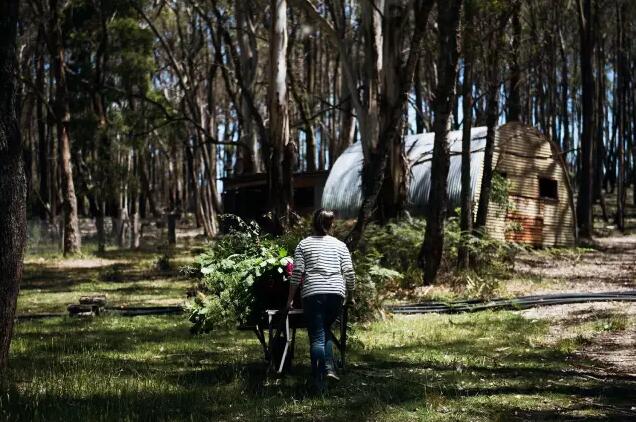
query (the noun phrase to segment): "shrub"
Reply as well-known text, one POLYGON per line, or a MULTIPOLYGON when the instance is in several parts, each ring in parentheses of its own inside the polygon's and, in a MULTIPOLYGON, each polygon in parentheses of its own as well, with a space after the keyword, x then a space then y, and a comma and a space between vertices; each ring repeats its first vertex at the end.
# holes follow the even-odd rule
MULTIPOLYGON (((411 219, 397 222, 393 221, 383 226, 376 224, 371 224, 367 227, 360 245, 360 253, 377 257, 377 266, 395 271, 401 275, 393 287, 400 287, 411 288, 418 285, 422 278, 422 272, 416 262, 424 235, 426 224, 423 219, 411 219)), ((364 264, 359 258, 356 262, 364 264)))
POLYGON ((354 267, 356 275, 356 287, 354 291, 355 304, 350 311, 351 320, 360 321, 371 320, 382 314, 382 309, 383 303, 389 293, 396 290, 404 276, 398 271, 381 266, 381 261, 382 255, 378 252, 374 250, 366 253, 357 250, 353 255, 354 267))
POLYGON ((193 324, 192 331, 197 333, 210 331, 216 326, 234 323, 247 324, 268 305, 267 301, 273 297, 279 307, 285 304, 287 297, 288 283, 284 276, 286 264, 293 262, 286 249, 274 239, 262 235, 257 223, 243 223, 231 228, 227 234, 223 235, 205 252, 197 257, 197 261, 202 277, 201 281, 189 305, 190 320, 193 324))

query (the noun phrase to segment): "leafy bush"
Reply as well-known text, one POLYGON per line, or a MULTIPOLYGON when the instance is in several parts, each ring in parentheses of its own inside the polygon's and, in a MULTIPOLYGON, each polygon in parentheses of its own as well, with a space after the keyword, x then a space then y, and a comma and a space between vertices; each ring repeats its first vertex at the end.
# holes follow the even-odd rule
MULTIPOLYGON (((419 285, 422 278, 422 272, 416 262, 424 235, 426 224, 423 219, 411 219, 397 222, 393 221, 383 226, 376 224, 371 224, 367 227, 360 245, 360 253, 377 257, 376 264, 380 267, 392 270, 401 274, 395 287, 411 288, 419 285)), ((356 262, 361 261, 359 258, 356 262)))
MULTIPOLYGON (((194 265, 182 268, 182 274, 200 278, 196 289, 190 293, 189 318, 193 324, 192 331, 196 333, 207 332, 215 327, 250 323, 267 307, 282 308, 286 303, 289 285, 285 275, 285 266, 293 261, 291 256, 297 244, 310 233, 308 221, 304 220, 281 237, 273 238, 263 233, 255 222, 246 223, 236 216, 223 216, 221 227, 227 233, 220 237, 203 253, 198 256, 194 265)), ((385 240, 378 239, 366 252, 358 251, 352 256, 356 273, 355 305, 350 310, 351 320, 369 320, 381 314, 383 301, 387 293, 395 288, 404 277, 400 272, 386 267, 382 260, 383 255, 377 250, 385 240)), ((395 225, 396 232, 404 231, 395 225)), ((392 257, 394 263, 399 262, 392 257)))
POLYGON ((268 305, 267 301, 273 298, 278 301, 277 306, 284 306, 287 298, 288 284, 285 277, 285 268, 292 260, 286 249, 275 240, 262 235, 257 223, 245 223, 241 221, 241 225, 231 228, 228 233, 222 236, 205 252, 197 257, 197 261, 202 277, 197 290, 189 306, 193 332, 208 332, 216 326, 235 323, 244 324, 248 323, 268 305))
POLYGON ((357 250, 353 255, 354 267, 356 275, 356 287, 354 291, 355 304, 350 311, 351 320, 360 321, 370 320, 375 318, 383 313, 382 307, 384 301, 390 292, 394 292, 405 275, 395 270, 387 268, 381 265, 382 254, 374 250, 366 253, 357 250))
POLYGON ((487 232, 469 233, 462 232, 457 217, 451 217, 445 227, 445 246, 443 267, 442 271, 453 286, 464 290, 470 296, 488 297, 495 293, 501 280, 508 278, 513 269, 514 259, 519 252, 523 250, 523 246, 514 243, 501 241, 490 237, 487 232), (465 246, 471 258, 471 270, 455 272, 455 264, 457 260, 457 253, 460 246, 465 246))

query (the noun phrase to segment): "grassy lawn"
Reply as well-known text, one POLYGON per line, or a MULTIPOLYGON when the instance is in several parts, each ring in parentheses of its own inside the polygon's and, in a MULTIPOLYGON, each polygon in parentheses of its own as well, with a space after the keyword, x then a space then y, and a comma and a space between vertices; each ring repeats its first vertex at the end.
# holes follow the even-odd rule
POLYGON ((192 254, 185 247, 172 251, 169 260, 169 268, 160 268, 158 262, 164 254, 155 249, 141 250, 109 250, 99 255, 92 253, 90 243, 86 255, 76 258, 64 259, 57 253, 28 255, 25 261, 24 277, 18 302, 18 313, 65 312, 68 303, 76 303, 81 295, 106 294, 110 306, 128 305, 129 306, 172 305, 184 303, 186 292, 193 283, 179 276, 178 268, 192 261, 192 254))
MULTIPOLYGON (((610 331, 622 332, 634 324, 633 318, 615 313, 598 313, 593 318, 562 328, 560 340, 552 335, 549 319, 533 320, 509 311, 453 315, 398 316, 374 323, 354 325, 350 338, 349 366, 340 383, 332 386, 325 397, 308 397, 305 383, 310 374, 306 333, 299 332, 294 372, 282 378, 267 373, 259 343, 251 333, 228 330, 201 336, 190 336, 186 315, 130 317, 107 315, 87 319, 63 317, 29 320, 24 319, 17 323, 7 378, 0 381, 0 420, 14 421, 133 420, 270 420, 378 421, 605 420, 625 420, 635 402, 636 383, 632 377, 599 372, 597 363, 588 362, 575 353, 597 334, 610 331)), ((111 249, 98 256, 89 242, 80 257, 64 259, 57 252, 33 251, 26 258, 25 276, 18 302, 18 313, 64 312, 68 303, 76 303, 81 295, 106 294, 110 305, 171 305, 183 303, 192 282, 181 277, 178 268, 190 262, 201 244, 185 245, 171 252, 169 269, 157 264, 166 251, 154 246, 138 251, 111 249)), ((542 289, 559 282, 544 276, 525 276, 516 284, 542 289)), ((462 296, 443 286, 428 292, 426 296, 449 299, 462 296)), ((540 251, 571 255, 565 258, 578 261, 587 251, 540 251)), ((499 294, 508 295, 515 278, 500 286, 499 294)))
POLYGON ((633 401, 634 381, 610 376, 600 379, 575 366, 569 357, 571 342, 549 346, 543 340, 548 328, 547 324, 526 319, 509 312, 485 312, 477 314, 399 317, 354 328, 349 370, 340 383, 332 387, 325 398, 306 397, 304 383, 309 374, 306 336, 303 332, 298 340, 296 366, 293 374, 281 379, 267 375, 257 341, 247 332, 228 331, 194 337, 188 333, 188 323, 178 316, 129 318, 109 316, 90 319, 57 318, 19 322, 11 354, 11 367, 0 397, 0 419, 9 420, 343 420, 403 421, 408 420, 513 420, 566 418, 599 419, 614 415, 615 406, 623 407, 633 401))

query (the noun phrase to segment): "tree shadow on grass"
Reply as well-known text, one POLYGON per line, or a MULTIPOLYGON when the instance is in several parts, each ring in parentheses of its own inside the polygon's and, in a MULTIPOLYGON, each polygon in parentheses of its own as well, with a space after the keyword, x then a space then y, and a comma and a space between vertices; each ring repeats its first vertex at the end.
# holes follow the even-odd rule
MULTIPOLYGON (((209 336, 191 337, 181 317, 139 317, 135 319, 108 317, 90 321, 61 318, 41 325, 30 323, 18 327, 16 349, 11 357, 14 388, 0 405, 0 419, 21 420, 183 420, 261 420, 265 419, 345 421, 397 419, 403 413, 422 420, 431 415, 448 420, 498 419, 503 420, 578 419, 576 411, 601 411, 606 419, 624 420, 635 382, 619 375, 599 378, 597 373, 574 370, 566 360, 567 354, 548 348, 518 348, 506 356, 495 356, 492 350, 502 344, 519 342, 526 334, 518 321, 498 321, 504 331, 517 327, 520 333, 488 343, 467 337, 450 340, 417 340, 403 346, 352 350, 347 371, 339 384, 333 385, 324 399, 310 396, 305 386, 309 371, 306 345, 297 345, 294 372, 282 379, 269 374, 258 343, 246 333, 218 331, 209 336), (562 409, 548 409, 537 403, 544 399, 550 403, 555 397, 574 398, 575 406, 562 409), (522 397, 526 404, 514 402, 514 396, 522 397), (442 351, 449 358, 441 360, 442 351)), ((476 323, 472 321, 458 326, 470 327, 476 323)))

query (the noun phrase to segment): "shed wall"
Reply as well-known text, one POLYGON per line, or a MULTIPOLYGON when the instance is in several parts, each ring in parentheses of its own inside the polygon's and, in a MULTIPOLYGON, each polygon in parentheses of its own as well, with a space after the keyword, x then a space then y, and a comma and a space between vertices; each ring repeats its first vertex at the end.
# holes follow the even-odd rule
POLYGON ((490 202, 487 224, 487 229, 492 236, 501 240, 513 240, 540 246, 571 246, 575 244, 574 219, 567 177, 560 160, 554 156, 550 142, 537 130, 518 123, 509 123, 497 129, 495 170, 505 174, 510 183, 509 196, 513 206, 507 211, 497 204, 490 202), (557 199, 542 198, 540 194, 539 181, 541 177, 557 181, 557 199), (511 230, 512 226, 521 226, 522 232, 511 230))

